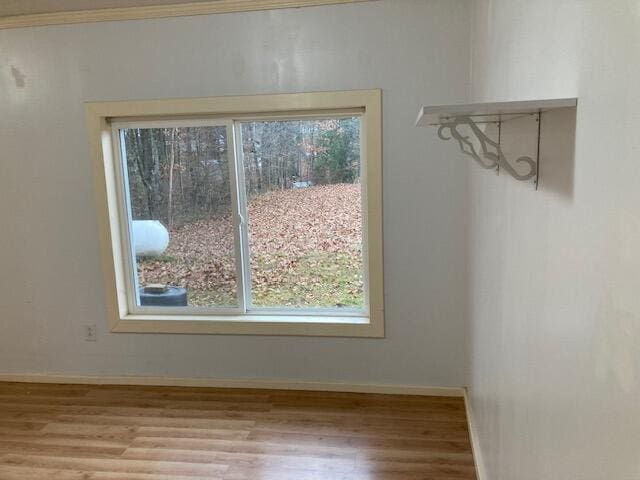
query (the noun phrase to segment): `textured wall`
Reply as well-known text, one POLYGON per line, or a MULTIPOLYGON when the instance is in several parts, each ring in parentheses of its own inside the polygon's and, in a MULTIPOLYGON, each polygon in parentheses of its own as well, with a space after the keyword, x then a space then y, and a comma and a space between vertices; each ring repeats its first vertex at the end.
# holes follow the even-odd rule
MULTIPOLYGON (((470 167, 471 222, 469 244, 470 333, 467 340, 470 359, 469 384, 488 480, 630 480, 640 478, 640 294, 640 188, 638 132, 640 128, 640 2, 634 1, 481 0, 475 3, 472 43, 472 96, 474 100, 511 100, 578 96, 574 160, 566 158, 567 147, 551 148, 560 138, 557 127, 544 135, 540 190, 470 167)), ((562 128, 572 129, 568 120, 562 128)))
POLYGON ((155 375, 226 378, 267 378, 419 385, 461 385, 464 379, 465 271, 466 169, 464 163, 447 161, 451 148, 434 139, 433 133, 413 126, 420 104, 459 102, 467 93, 468 65, 469 2, 463 1, 382 0, 378 2, 262 12, 8 30, 0 31, 0 265, 0 372, 105 375, 155 375), (106 326, 89 155, 82 101, 186 97, 348 89, 383 88, 384 160, 385 295, 387 339, 365 339, 109 334, 106 326), (83 340, 83 324, 98 325, 98 342, 88 343, 83 340))

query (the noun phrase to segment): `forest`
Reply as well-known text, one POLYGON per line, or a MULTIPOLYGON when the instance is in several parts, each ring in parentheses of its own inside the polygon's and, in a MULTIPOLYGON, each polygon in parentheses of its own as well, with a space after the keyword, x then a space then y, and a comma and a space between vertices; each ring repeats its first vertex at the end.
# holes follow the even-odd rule
MULTIPOLYGON (((242 152, 242 174, 247 200, 253 296, 254 305, 273 306, 361 306, 363 302, 362 283, 360 164, 359 117, 316 120, 256 121, 238 123, 242 152)), ((170 232, 169 248, 162 257, 137 259, 139 284, 164 283, 187 287, 191 306, 235 305, 237 293, 231 212, 232 186, 229 164, 233 142, 224 126, 172 128, 132 128, 121 130, 121 140, 126 159, 130 203, 133 220, 159 220, 170 232)))
MULTIPOLYGON (((128 175, 133 219, 159 220, 170 228, 201 218, 222 213, 230 206, 231 190, 227 155, 230 143, 225 126, 205 127, 126 129, 123 133, 126 151, 128 175)), ((313 121, 269 121, 240 123, 246 192, 249 198, 271 191, 302 186, 359 182, 360 168, 359 118, 348 118, 313 121)))

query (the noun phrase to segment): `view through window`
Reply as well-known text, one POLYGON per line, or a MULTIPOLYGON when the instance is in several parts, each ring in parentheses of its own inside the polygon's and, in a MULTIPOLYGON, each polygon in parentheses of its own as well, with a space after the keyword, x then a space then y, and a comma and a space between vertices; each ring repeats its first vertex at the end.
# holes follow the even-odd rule
POLYGON ((179 121, 160 125, 130 124, 116 128, 122 157, 124 197, 129 216, 128 221, 132 281, 136 307, 190 307, 239 311, 319 309, 365 310, 361 171, 360 116, 345 117, 243 121, 221 121, 217 124, 179 121))

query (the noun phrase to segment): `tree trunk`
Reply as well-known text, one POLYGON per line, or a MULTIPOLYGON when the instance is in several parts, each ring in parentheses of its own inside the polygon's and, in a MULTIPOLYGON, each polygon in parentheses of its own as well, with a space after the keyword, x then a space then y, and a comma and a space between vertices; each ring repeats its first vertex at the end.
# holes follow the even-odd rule
POLYGON ((160 156, 160 141, 154 134, 154 130, 150 128, 149 132, 151 156, 151 179, 153 210, 154 214, 152 219, 156 220, 160 220, 159 216, 161 203, 161 194, 160 187, 161 189, 160 156))
POLYGON ((174 127, 171 131, 171 149, 169 171, 168 210, 167 208, 168 226, 169 230, 173 230, 173 175, 176 153, 176 148, 175 144, 176 138, 176 130, 174 127))

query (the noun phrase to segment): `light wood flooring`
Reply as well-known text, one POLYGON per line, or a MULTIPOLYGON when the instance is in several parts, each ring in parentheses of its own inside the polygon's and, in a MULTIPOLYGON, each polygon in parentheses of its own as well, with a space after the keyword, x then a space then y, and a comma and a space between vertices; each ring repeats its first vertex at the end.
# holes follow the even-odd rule
POLYGON ((237 480, 474 480, 475 475, 463 402, 460 398, 238 389, 30 384, 0 382, 0 480, 42 480, 188 480, 200 479, 237 480))

